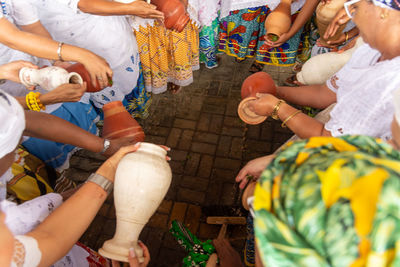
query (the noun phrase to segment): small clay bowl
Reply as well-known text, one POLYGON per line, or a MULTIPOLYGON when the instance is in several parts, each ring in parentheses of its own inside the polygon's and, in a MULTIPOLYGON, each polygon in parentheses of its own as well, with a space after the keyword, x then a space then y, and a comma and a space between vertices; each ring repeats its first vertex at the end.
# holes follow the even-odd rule
POLYGON ((250 110, 248 106, 250 102, 259 99, 255 97, 249 97, 244 99, 240 102, 240 103, 238 107, 238 114, 242 121, 243 121, 248 124, 255 125, 261 123, 267 119, 267 116, 262 116, 258 115, 250 110))

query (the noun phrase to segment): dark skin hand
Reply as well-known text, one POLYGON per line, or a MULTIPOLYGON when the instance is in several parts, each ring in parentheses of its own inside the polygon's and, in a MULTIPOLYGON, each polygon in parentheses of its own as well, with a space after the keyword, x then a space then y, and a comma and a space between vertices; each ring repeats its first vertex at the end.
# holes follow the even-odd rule
POLYGON ((231 245, 227 239, 223 238, 213 239, 213 244, 217 252, 217 253, 219 260, 219 266, 224 267, 244 267, 239 254, 231 245))

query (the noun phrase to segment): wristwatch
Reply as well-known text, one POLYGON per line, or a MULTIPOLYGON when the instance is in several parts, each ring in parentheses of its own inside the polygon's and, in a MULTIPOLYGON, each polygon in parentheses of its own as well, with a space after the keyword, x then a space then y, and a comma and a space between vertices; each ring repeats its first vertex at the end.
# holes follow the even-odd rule
POLYGON ((113 183, 109 180, 100 174, 92 173, 89 177, 86 182, 90 182, 94 183, 98 185, 102 188, 107 192, 107 196, 112 191, 113 187, 113 183))
POLYGON ((105 153, 110 146, 111 144, 110 140, 106 139, 104 139, 103 148, 104 149, 100 152, 101 154, 105 153))

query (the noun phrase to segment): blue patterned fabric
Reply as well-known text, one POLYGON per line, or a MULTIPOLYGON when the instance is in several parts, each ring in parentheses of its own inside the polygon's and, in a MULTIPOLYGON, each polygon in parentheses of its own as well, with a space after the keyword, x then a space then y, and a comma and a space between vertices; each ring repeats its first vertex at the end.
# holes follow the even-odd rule
POLYGON ((396 10, 400 10, 400 1, 398 0, 374 0, 373 2, 375 5, 388 7, 396 10))
POLYGON ((207 68, 213 68, 218 66, 217 58, 216 56, 218 48, 218 37, 219 19, 217 18, 213 21, 211 26, 204 26, 199 34, 199 41, 200 45, 199 49, 200 55, 200 63, 204 63, 207 68))

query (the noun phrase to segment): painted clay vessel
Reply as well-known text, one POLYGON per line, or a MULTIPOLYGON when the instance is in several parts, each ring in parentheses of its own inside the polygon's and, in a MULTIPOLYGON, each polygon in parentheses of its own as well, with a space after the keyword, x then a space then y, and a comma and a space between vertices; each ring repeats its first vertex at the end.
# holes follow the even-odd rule
POLYGON ((238 114, 242 121, 246 122, 245 123, 253 125, 261 123, 267 119, 267 116, 261 116, 251 111, 249 107, 249 102, 253 101, 258 99, 255 97, 247 97, 240 102, 238 108, 238 114))
POLYGON ((145 135, 141 127, 125 108, 121 101, 113 101, 103 106, 104 118, 104 122, 102 136, 109 139, 115 139, 125 137, 129 137, 138 142, 144 141, 145 135))
POLYGON ((282 0, 279 4, 267 17, 265 24, 266 34, 267 38, 271 41, 277 41, 282 34, 288 32, 290 28, 291 24, 291 0, 282 0))
POLYGON ((354 47, 345 51, 341 53, 333 52, 317 55, 309 59, 302 67, 301 71, 296 74, 297 81, 301 83, 306 85, 321 84, 325 83, 330 77, 341 69, 348 61, 351 57, 353 53, 357 48, 363 44, 362 38, 359 37, 354 47))
POLYGON ((174 30, 178 32, 182 32, 182 31, 190 19, 187 13, 183 4, 180 0, 151 0, 151 4, 157 5, 157 10, 163 12, 165 17, 164 24, 167 29, 174 30))
POLYGON ((326 3, 320 2, 317 7, 316 10, 316 21, 318 29, 320 36, 321 36, 319 42, 320 40, 321 45, 328 45, 326 41, 337 40, 338 38, 342 33, 346 25, 345 24, 340 26, 337 31, 335 35, 327 39, 324 39, 323 37, 328 26, 337 13, 342 7, 343 9, 343 4, 347 1, 345 0, 336 0, 326 3))
POLYGON ((143 262, 143 252, 141 248, 137 243, 139 235, 145 225, 161 203, 170 185, 172 175, 170 167, 166 160, 166 151, 157 145, 146 143, 142 143, 136 152, 125 155, 120 162, 117 168, 114 185, 114 200, 116 212, 116 231, 113 238, 105 242, 99 252, 102 255, 108 258, 124 262, 128 262, 129 248, 133 247, 140 262, 143 262))
MULTIPOLYGON (((93 85, 92 80, 89 73, 86 69, 83 64, 79 63, 75 63, 65 69, 69 72, 73 72, 77 73, 82 77, 83 81, 87 83, 87 88, 86 92, 97 92, 102 90, 98 81, 96 79, 96 86, 93 85)), ((112 80, 110 78, 109 80, 109 86, 113 85, 112 84, 112 80)))
POLYGON ((250 96, 255 97, 257 93, 269 93, 275 95, 276 95, 276 86, 273 80, 270 75, 265 72, 258 72, 253 74, 246 78, 242 84, 241 91, 241 95, 242 99, 243 99, 250 96))
POLYGON ((47 67, 40 69, 36 69, 25 67, 20 70, 19 74, 19 78, 22 84, 28 87, 35 86, 39 86, 45 90, 50 91, 56 88, 61 85, 70 83, 75 84, 82 84, 83 82, 82 77, 77 73, 73 72, 69 73, 64 69, 60 67, 53 66, 47 67))

